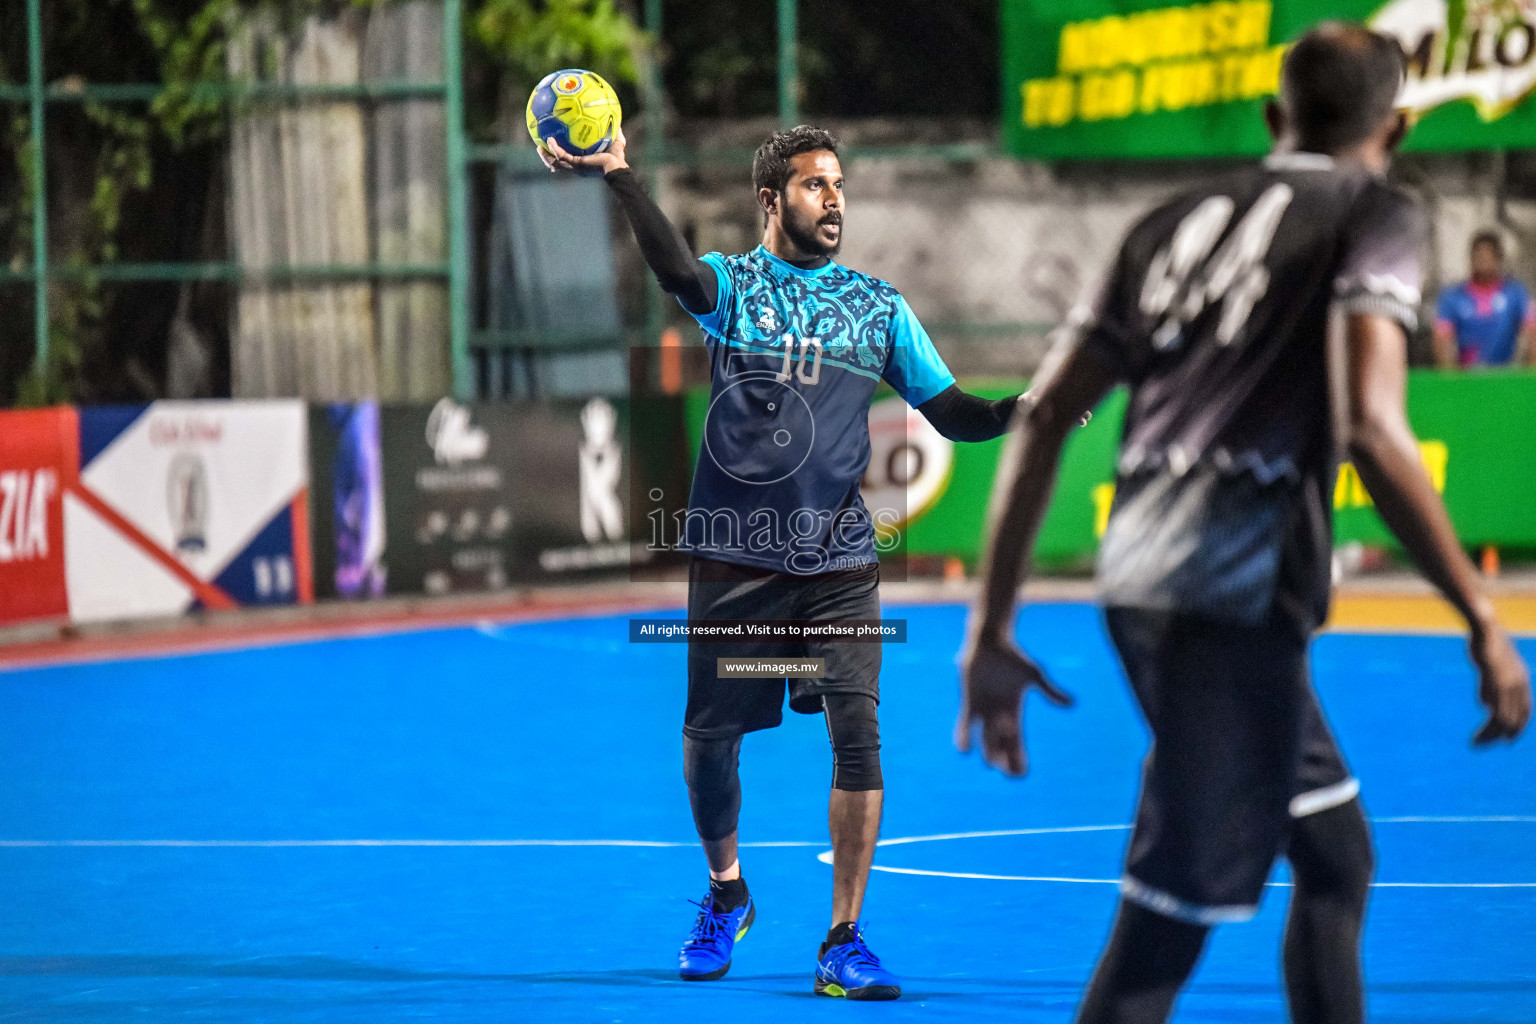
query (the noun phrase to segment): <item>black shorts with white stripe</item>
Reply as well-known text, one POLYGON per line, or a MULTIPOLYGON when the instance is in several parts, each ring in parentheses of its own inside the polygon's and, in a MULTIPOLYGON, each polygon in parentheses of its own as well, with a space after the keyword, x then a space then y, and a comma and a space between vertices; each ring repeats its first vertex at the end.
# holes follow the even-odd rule
POLYGON ((1159 913, 1204 926, 1253 916, 1276 857, 1284 852, 1293 820, 1346 803, 1358 795, 1358 782, 1350 775, 1310 683, 1307 667, 1308 630, 1280 611, 1258 626, 1237 625, 1189 615, 1114 606, 1106 610, 1107 624, 1154 739, 1146 760, 1134 833, 1121 886, 1123 896, 1159 913))

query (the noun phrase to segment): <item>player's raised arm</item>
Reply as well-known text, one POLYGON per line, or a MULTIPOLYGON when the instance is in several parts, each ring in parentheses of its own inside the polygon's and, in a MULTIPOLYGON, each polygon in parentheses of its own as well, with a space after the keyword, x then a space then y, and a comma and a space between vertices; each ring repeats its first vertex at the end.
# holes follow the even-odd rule
POLYGON ((1347 369, 1347 449, 1382 518, 1424 574, 1467 620, 1470 630, 1470 652, 1480 675, 1480 698, 1490 716, 1473 740, 1478 745, 1519 735, 1530 718, 1532 703, 1528 670, 1499 621, 1477 573, 1461 547, 1443 503, 1424 470, 1405 408, 1406 337, 1400 324, 1381 314, 1358 312, 1336 320, 1329 344, 1344 351, 1342 363, 1347 369))
POLYGON ((564 150, 554 138, 546 140, 547 152, 540 148, 540 158, 551 171, 563 170, 600 172, 619 201, 632 228, 643 257, 664 290, 674 295, 690 313, 703 316, 714 311, 718 303, 719 287, 715 269, 695 257, 682 235, 646 193, 639 178, 629 167, 626 157, 626 141, 621 127, 616 130, 612 144, 606 151, 585 156, 575 156, 564 150))
POLYGON ((962 661, 962 699, 955 739, 961 752, 969 750, 973 726, 980 723, 984 756, 989 764, 1013 776, 1023 775, 1027 767, 1021 723, 1023 693, 1031 686, 1039 686, 1046 697, 1061 706, 1071 704, 1071 697, 1054 686, 1039 668, 1013 641, 1012 630, 1017 592, 1027 576, 1027 561, 1050 499, 1062 451, 1070 431, 1116 382, 1117 372, 1097 350, 1070 339, 1038 374, 1035 387, 1019 401, 1014 417, 1015 432, 1002 458, 992 498, 981 594, 971 616, 970 631, 962 661))

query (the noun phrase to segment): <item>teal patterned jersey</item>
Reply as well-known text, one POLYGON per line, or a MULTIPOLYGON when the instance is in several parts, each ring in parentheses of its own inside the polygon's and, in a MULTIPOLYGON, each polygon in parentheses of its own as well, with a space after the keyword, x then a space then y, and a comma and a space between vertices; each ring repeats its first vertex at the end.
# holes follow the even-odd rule
POLYGON ((795 267, 759 247, 748 254, 727 256, 712 252, 701 258, 717 273, 720 297, 712 313, 694 314, 706 334, 712 377, 711 399, 679 546, 697 555, 784 572, 813 574, 875 562, 876 529, 858 493, 870 456, 868 408, 881 379, 915 408, 955 382, 906 300, 886 282, 833 263, 810 271, 795 267))

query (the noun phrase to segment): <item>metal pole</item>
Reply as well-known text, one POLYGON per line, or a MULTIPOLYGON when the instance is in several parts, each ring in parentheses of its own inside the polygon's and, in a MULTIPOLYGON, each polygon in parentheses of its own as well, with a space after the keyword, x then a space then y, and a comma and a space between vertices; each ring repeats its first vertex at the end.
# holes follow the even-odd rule
POLYGON ((662 0, 645 0, 644 13, 644 27, 652 42, 653 47, 647 63, 647 71, 644 85, 645 121, 647 144, 646 161, 653 167, 658 166, 663 155, 664 113, 662 99, 663 91, 659 64, 661 35, 663 26, 663 11, 662 0))
POLYGON ((48 270, 44 137, 44 112, 43 61, 41 26, 41 0, 28 0, 27 16, 28 26, 31 160, 33 196, 33 259, 35 323, 35 367, 40 380, 46 384, 49 355, 49 321, 47 288, 48 270))
MULTIPOLYGON (((645 0, 644 14, 645 28, 654 45, 647 64, 644 99, 645 151, 647 185, 653 197, 657 196, 665 150, 664 134, 665 128, 663 91, 659 66, 661 37, 663 21, 662 0, 645 0)), ((665 323, 662 293, 658 284, 645 274, 645 345, 657 345, 665 323)))
POLYGON ((784 127, 792 127, 799 122, 798 101, 797 0, 778 0, 779 64, 779 112, 781 123, 784 127))
POLYGON ((461 0, 444 0, 444 33, 446 89, 445 100, 449 266, 450 353, 453 392, 461 400, 472 399, 474 384, 468 349, 469 322, 465 144, 463 114, 461 0))

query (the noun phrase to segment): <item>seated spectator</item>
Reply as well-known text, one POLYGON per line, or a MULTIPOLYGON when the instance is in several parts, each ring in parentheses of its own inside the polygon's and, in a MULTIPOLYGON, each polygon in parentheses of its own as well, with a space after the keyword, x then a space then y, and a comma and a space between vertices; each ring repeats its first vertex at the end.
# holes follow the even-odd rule
POLYGON ((1536 333, 1536 310, 1524 285, 1505 274, 1503 243, 1498 233, 1483 230, 1471 242, 1471 278, 1467 281, 1444 288, 1439 298, 1435 328, 1436 360, 1442 367, 1500 366, 1530 361, 1533 357, 1533 337, 1536 333))

